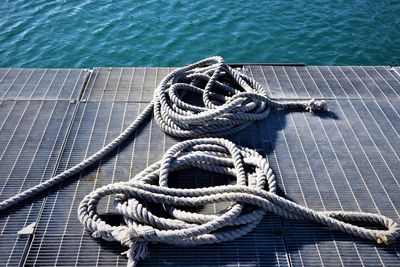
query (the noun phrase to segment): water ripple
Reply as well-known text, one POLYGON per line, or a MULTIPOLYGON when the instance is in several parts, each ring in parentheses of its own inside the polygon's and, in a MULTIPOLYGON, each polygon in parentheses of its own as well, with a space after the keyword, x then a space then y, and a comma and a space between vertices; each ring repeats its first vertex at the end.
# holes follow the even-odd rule
POLYGON ((0 66, 29 67, 82 67, 105 66, 175 66, 185 64, 204 57, 216 54, 222 55, 228 62, 301 62, 312 65, 400 65, 400 2, 386 0, 378 1, 367 0, 335 1, 320 0, 312 1, 191 1, 124 1, 116 2, 108 0, 95 1, 87 0, 76 3, 72 1, 45 1, 16 0, 4 2, 0 6, 0 66))

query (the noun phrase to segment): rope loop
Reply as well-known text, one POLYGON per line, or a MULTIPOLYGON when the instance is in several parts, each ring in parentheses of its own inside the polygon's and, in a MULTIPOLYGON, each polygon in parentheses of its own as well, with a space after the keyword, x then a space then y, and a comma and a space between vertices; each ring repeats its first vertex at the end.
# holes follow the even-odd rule
POLYGON ((316 100, 288 102, 283 103, 275 101, 269 98, 265 90, 258 82, 225 64, 221 57, 212 57, 176 70, 172 72, 164 78, 156 89, 154 95, 154 114, 156 122, 166 133, 175 136, 187 138, 230 135, 246 127, 255 121, 264 119, 268 116, 271 107, 280 108, 303 109, 311 112, 327 110, 327 105, 325 101, 316 101, 316 100))
POLYGON ((110 184, 97 189, 86 196, 80 204, 78 211, 79 219, 89 232, 98 231, 107 239, 111 235, 122 244, 130 247, 131 258, 142 259, 147 253, 147 248, 136 249, 136 244, 148 242, 157 242, 182 246, 193 246, 233 240, 251 231, 262 219, 268 211, 289 219, 313 221, 335 230, 381 243, 389 244, 400 237, 400 227, 395 221, 382 215, 368 213, 340 211, 318 212, 302 206, 276 195, 276 180, 267 160, 254 150, 239 146, 225 139, 213 138, 202 138, 184 141, 172 146, 165 154, 162 160, 151 165, 129 181, 110 184), (188 189, 168 188, 168 179, 176 171, 189 168, 196 168, 210 172, 220 173, 234 177, 237 183, 230 185, 188 189), (116 209, 127 225, 115 227, 108 225, 96 212, 100 199, 117 194, 114 204, 116 209), (198 207, 223 202, 231 202, 230 207, 223 211, 212 214, 204 214, 187 210, 188 207, 198 207), (163 206, 168 214, 163 216, 152 212, 150 207, 155 204, 163 206), (360 223, 369 223, 384 229, 371 229, 356 225, 360 223), (134 251, 146 251, 135 256, 134 251))

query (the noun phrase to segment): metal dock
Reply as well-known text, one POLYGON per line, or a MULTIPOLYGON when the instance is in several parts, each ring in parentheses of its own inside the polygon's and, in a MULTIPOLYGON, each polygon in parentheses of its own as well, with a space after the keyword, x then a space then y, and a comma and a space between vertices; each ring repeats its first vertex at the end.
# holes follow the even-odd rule
MULTIPOLYGON (((400 69, 386 66, 351 67, 255 65, 244 65, 240 68, 264 86, 271 97, 278 99, 298 99, 321 98, 327 100, 330 112, 323 116, 302 112, 273 111, 267 119, 255 124, 229 139, 235 142, 257 150, 268 157, 277 176, 281 195, 315 210, 343 210, 381 213, 392 218, 400 220, 400 69)), ((69 168, 96 151, 120 133, 151 100, 154 88, 172 68, 96 68, 92 70, 72 69, 12 69, 0 69, 0 198, 4 199, 69 168)), ((0 216, 0 266, 126 266, 126 257, 119 254, 127 249, 117 244, 92 239, 78 222, 76 210, 82 198, 97 187, 116 181, 125 181, 150 164, 160 159, 164 152, 179 140, 166 136, 153 121, 139 130, 135 136, 95 166, 67 182, 0 216), (16 235, 19 230, 35 222, 37 227, 32 235, 16 235)), ((384 246, 329 230, 325 227, 308 222, 285 220, 269 214, 253 232, 232 242, 193 248, 181 248, 150 243, 151 258, 139 262, 141 266, 400 266, 400 245, 384 246)), ((180 173, 173 186, 186 187, 205 186, 227 183, 226 177, 187 172, 180 173)), ((112 211, 112 200, 108 200, 101 212, 112 211)))

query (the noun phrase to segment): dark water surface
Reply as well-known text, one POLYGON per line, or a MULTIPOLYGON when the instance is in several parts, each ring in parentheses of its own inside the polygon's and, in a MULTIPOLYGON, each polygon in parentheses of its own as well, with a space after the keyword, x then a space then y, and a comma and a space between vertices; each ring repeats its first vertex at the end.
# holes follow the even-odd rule
POLYGON ((325 1, 183 1, 79 1, 17 0, 0 2, 0 67, 82 67, 105 66, 178 66, 212 55, 221 55, 229 62, 300 62, 310 65, 400 65, 400 1, 379 0, 325 1))

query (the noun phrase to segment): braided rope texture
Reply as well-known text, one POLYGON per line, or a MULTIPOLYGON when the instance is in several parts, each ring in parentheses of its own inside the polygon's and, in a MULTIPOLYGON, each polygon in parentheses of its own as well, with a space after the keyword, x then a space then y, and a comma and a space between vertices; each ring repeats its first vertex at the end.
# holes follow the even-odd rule
POLYGON ((235 133, 247 127, 255 121, 264 119, 268 116, 271 107, 293 109, 304 109, 308 111, 328 110, 325 101, 317 101, 313 99, 306 101, 287 102, 283 103, 275 101, 269 98, 265 90, 258 82, 225 64, 221 57, 212 57, 174 71, 165 77, 156 89, 154 95, 154 116, 157 123, 162 130, 171 135, 185 138, 225 136, 235 133), (190 104, 184 100, 188 92, 202 97, 202 106, 190 104))
POLYGON ((176 137, 195 138, 193 137, 224 136, 238 132, 255 121, 268 117, 270 107, 283 108, 300 108, 310 111, 327 110, 326 103, 312 99, 308 101, 280 103, 269 99, 264 89, 257 82, 226 65, 221 57, 211 57, 178 69, 166 76, 155 90, 154 98, 139 116, 117 137, 104 147, 83 161, 59 174, 41 183, 0 202, 0 211, 7 209, 63 181, 84 170, 108 154, 117 147, 133 133, 148 118, 154 113, 155 120, 162 130, 168 134, 176 137), (204 106, 193 105, 184 101, 184 96, 188 93, 201 94, 204 106), (205 84, 204 89, 198 84, 205 84))
MULTIPOLYGON (((380 215, 352 212, 317 212, 301 206, 277 196, 275 177, 267 160, 253 150, 237 146, 228 140, 212 138, 204 138, 181 142, 171 148, 164 156, 163 160, 148 167, 129 182, 112 184, 97 189, 84 198, 79 208, 79 219, 87 230, 91 232, 93 237, 119 241, 130 248, 126 253, 129 259, 129 265, 135 265, 139 259, 145 258, 148 254, 146 242, 153 241, 184 246, 191 246, 233 240, 251 231, 261 220, 266 212, 272 212, 286 218, 311 220, 350 234, 388 244, 399 237, 399 226, 392 220, 380 215), (234 185, 197 189, 168 189, 168 176, 171 171, 194 167, 209 171, 235 176, 238 184, 234 185), (115 203, 115 207, 125 220, 125 225, 112 226, 101 220, 96 208, 100 199, 111 194, 118 194, 115 203), (197 206, 222 201, 229 201, 233 203, 232 207, 223 214, 203 215, 182 210, 182 206, 197 206), (156 203, 164 205, 169 214, 168 218, 155 216, 147 207, 147 203, 156 203), (384 227, 388 230, 373 230, 359 227, 351 223, 370 222, 384 227)), ((181 138, 218 137, 229 135, 242 130, 254 122, 266 118, 272 108, 301 109, 312 112, 328 110, 325 101, 292 101, 280 102, 270 99, 261 85, 251 78, 225 64, 221 57, 211 57, 177 69, 166 76, 155 90, 153 100, 137 118, 116 138, 93 155, 62 173, 18 194, 0 202, 0 211, 7 209, 28 198, 75 175, 105 156, 127 139, 133 132, 153 114, 156 122, 163 131, 170 135, 181 138)))
POLYGON ((80 221, 93 237, 118 242, 129 247, 127 254, 131 266, 148 256, 146 243, 150 241, 183 246, 193 246, 233 240, 242 236, 254 229, 268 211, 289 219, 314 221, 335 230, 366 239, 374 240, 379 243, 389 244, 400 237, 400 227, 395 221, 382 215, 359 212, 333 211, 318 212, 302 206, 276 195, 276 179, 267 159, 254 150, 238 146, 226 139, 212 138, 190 139, 174 145, 167 151, 162 160, 151 165, 129 181, 110 184, 94 190, 82 200, 78 209, 78 216, 80 221), (168 188, 169 173, 188 168, 196 168, 208 171, 232 176, 236 178, 236 185, 189 189, 168 188), (96 212, 100 199, 117 194, 114 203, 115 208, 123 217, 125 224, 120 226, 110 226, 96 212), (227 201, 233 203, 228 210, 220 214, 206 215, 183 210, 182 207, 194 207, 227 201), (161 217, 154 214, 147 208, 149 203, 162 204, 170 216, 161 217), (386 228, 386 230, 376 230, 358 226, 357 223, 367 223, 386 228))

